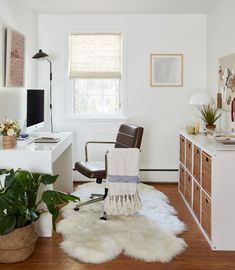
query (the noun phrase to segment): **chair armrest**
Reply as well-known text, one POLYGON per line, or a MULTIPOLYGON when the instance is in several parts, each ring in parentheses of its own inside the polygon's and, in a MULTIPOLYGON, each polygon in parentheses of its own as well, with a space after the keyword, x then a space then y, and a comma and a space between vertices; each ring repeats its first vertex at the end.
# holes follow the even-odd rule
POLYGON ((88 161, 88 144, 114 144, 117 142, 105 141, 88 141, 87 143, 86 141, 85 148, 85 160, 88 161))

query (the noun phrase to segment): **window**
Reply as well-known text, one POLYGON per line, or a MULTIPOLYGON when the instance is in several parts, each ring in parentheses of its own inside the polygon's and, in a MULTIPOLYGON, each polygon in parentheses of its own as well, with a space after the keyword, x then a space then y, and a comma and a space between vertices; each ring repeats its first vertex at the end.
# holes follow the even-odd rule
POLYGON ((70 41, 69 70, 69 75, 71 82, 73 104, 72 113, 78 115, 117 115, 122 113, 122 101, 121 97, 122 81, 122 34, 70 34, 70 41))

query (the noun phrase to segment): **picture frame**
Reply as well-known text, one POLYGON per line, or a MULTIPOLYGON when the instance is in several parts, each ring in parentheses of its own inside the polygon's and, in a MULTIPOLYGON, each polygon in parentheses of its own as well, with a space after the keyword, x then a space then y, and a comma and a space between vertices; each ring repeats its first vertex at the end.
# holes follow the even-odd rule
POLYGON ((151 54, 150 57, 150 86, 153 87, 179 87, 183 86, 183 54, 151 54))
POLYGON ((24 35, 10 28, 6 28, 6 53, 5 60, 6 58, 5 65, 5 86, 8 87, 22 87, 24 86, 25 76, 25 43, 25 39, 24 35))

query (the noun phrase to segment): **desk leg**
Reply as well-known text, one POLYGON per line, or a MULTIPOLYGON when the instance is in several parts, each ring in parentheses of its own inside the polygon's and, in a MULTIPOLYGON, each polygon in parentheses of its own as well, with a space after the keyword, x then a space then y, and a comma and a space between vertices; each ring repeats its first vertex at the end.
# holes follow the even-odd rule
POLYGON ((72 145, 70 144, 68 148, 57 158, 53 164, 53 175, 57 175, 58 174, 59 176, 57 180, 54 184, 54 189, 60 191, 70 193, 73 191, 73 172, 72 167, 73 169, 72 160, 72 145))

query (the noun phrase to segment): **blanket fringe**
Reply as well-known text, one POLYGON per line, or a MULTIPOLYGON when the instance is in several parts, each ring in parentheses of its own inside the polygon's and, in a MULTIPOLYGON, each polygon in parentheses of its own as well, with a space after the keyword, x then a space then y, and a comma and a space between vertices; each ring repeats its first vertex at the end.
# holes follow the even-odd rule
POLYGON ((107 214, 112 215, 132 215, 138 211, 142 207, 141 202, 138 191, 138 185, 133 183, 129 184, 125 183, 126 184, 120 183, 112 183, 109 190, 108 195, 105 200, 105 204, 104 209, 107 214))

